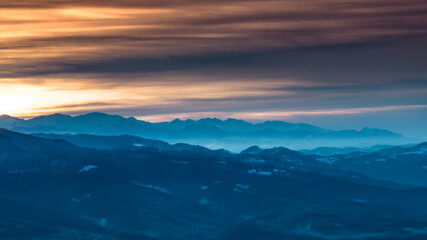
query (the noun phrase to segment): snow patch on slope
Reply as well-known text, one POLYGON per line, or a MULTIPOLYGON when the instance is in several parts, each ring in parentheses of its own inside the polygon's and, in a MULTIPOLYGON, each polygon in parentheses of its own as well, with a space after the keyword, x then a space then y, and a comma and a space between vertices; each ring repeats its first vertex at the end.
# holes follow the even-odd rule
POLYGON ((171 192, 164 188, 156 186, 146 184, 142 184, 137 182, 131 181, 131 183, 144 188, 152 189, 158 191, 162 193, 169 194, 171 194, 171 192))
POLYGON ((97 168, 98 168, 98 166, 92 165, 87 165, 83 167, 83 168, 78 171, 78 173, 86 172, 92 169, 97 168))

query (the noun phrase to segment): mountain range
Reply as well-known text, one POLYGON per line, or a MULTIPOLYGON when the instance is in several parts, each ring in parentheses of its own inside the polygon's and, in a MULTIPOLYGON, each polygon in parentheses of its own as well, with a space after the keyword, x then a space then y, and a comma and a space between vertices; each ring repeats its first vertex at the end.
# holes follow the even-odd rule
POLYGON ((222 120, 214 118, 208 118, 197 120, 181 120, 177 119, 167 122, 154 123, 138 120, 132 117, 126 118, 116 115, 110 115, 102 113, 90 113, 85 115, 73 116, 57 114, 41 116, 26 120, 4 115, 0 117, 0 127, 11 130, 26 133, 82 134, 109 135, 113 136, 124 135, 131 135, 177 143, 184 142, 214 148, 224 148, 228 150, 238 152, 252 145, 258 145, 264 147, 284 146, 295 149, 312 148, 324 146, 333 147, 349 147, 368 146, 378 144, 403 144, 413 141, 399 134, 382 129, 372 128, 364 128, 360 131, 354 130, 344 130, 338 131, 326 129, 307 124, 296 124, 280 121, 268 121, 261 123, 250 123, 242 120, 232 119, 222 120))
POLYGON ((222 240, 241 239, 250 240, 269 239, 273 240, 288 239, 324 240, 328 239, 397 240, 426 239, 427 207, 424 202, 427 197, 427 142, 411 147, 391 147, 372 152, 354 152, 329 156, 311 155, 280 147, 265 149, 254 145, 239 153, 234 153, 186 144, 173 144, 129 135, 119 136, 100 136, 89 134, 39 134, 29 135, 2 129, 0 135, 0 239, 54 239, 119 240, 148 239, 152 240, 171 239, 215 239, 222 240))
MULTIPOLYGON (((102 150, 121 150, 121 151, 145 149, 151 149, 155 151, 166 152, 174 151, 181 152, 195 152, 209 156, 232 158, 238 158, 244 156, 246 162, 263 163, 267 163, 278 168, 298 163, 306 169, 321 169, 323 174, 335 172, 332 170, 351 171, 357 174, 351 177, 358 177, 358 173, 376 180, 395 182, 399 184, 419 185, 427 187, 427 142, 411 146, 399 147, 401 146, 377 146, 376 150, 369 149, 365 150, 356 148, 355 151, 350 151, 346 153, 339 153, 339 149, 335 149, 338 153, 330 155, 323 155, 313 154, 312 151, 295 151, 282 147, 278 147, 267 149, 263 149, 257 146, 250 147, 237 154, 234 154, 225 150, 211 150, 205 147, 179 143, 177 144, 171 144, 157 140, 152 140, 129 135, 115 136, 103 136, 83 134, 33 134, 33 136, 56 141, 60 143, 66 142, 78 147, 102 150)), ((344 152, 349 150, 344 148, 344 152)))

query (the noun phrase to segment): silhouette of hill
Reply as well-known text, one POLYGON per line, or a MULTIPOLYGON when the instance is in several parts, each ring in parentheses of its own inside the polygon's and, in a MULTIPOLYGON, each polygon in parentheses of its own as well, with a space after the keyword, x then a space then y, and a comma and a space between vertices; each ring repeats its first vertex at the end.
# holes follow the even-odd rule
POLYGON ((233 151, 238 152, 252 145, 257 145, 265 147, 284 146, 296 149, 313 148, 322 146, 335 147, 351 146, 356 147, 380 144, 390 144, 399 145, 413 141, 402 136, 402 135, 385 130, 373 128, 365 128, 359 131, 349 130, 336 131, 321 128, 307 124, 296 124, 280 121, 270 121, 253 124, 242 120, 230 119, 224 120, 208 118, 197 120, 187 120, 183 121, 178 119, 170 122, 152 123, 130 118, 126 118, 116 115, 110 115, 102 113, 90 113, 74 117, 60 114, 36 117, 26 120, 3 116, 0 120, 0 127, 15 131, 26 133, 84 134, 107 135, 115 136, 122 135, 132 135, 150 139, 156 139, 174 143, 182 142, 214 148, 223 148, 233 151))
MULTIPOLYGON (((266 149, 253 146, 238 154, 185 144, 171 145, 167 143, 131 136, 112 136, 41 134, 32 136, 1 129, 0 134, 0 226, 0 236, 5 239, 163 239, 343 239, 356 236, 360 239, 368 240, 379 236, 383 239, 424 239, 427 233, 422 230, 427 223, 426 188, 403 183, 411 183, 410 169, 403 166, 427 162, 426 143, 408 148, 391 148, 372 153, 351 153, 347 155, 335 155, 327 161, 316 155, 307 155, 281 147, 266 149), (359 169, 359 165, 375 156, 387 157, 387 161, 380 161, 375 165, 377 176, 370 173, 369 164, 359 169), (390 172, 394 171, 395 178, 385 181, 390 172), (389 158, 393 163, 387 167, 389 158)), ((425 178, 419 177, 418 186, 427 186, 425 178)))

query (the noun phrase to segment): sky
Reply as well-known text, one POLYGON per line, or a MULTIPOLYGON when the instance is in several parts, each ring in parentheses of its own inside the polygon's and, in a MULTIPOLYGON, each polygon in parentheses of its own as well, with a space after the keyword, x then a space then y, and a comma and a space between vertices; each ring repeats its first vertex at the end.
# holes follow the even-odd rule
POLYGON ((128 0, 92 1, 70 0, 1 0, 0 5, 0 113, 26 118, 59 112, 74 115, 95 111, 130 116, 149 121, 168 121, 176 118, 231 117, 252 121, 279 120, 308 123, 333 129, 359 129, 366 126, 390 129, 411 137, 427 138, 427 37, 427 0, 306 0, 266 1, 248 0, 223 1, 199 0, 128 0))

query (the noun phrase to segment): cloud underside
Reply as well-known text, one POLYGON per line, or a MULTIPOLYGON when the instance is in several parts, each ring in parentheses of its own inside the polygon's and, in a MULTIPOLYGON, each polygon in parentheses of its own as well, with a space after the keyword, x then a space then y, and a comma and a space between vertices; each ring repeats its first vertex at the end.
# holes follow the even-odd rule
POLYGON ((59 1, 6 1, 0 2, 0 51, 3 74, 22 72, 54 72, 66 69, 66 64, 78 64, 137 58, 151 58, 211 54, 227 52, 260 51, 288 48, 371 42, 381 42, 393 39, 424 39, 427 33, 427 22, 425 18, 427 11, 427 2, 418 0, 400 1, 379 0, 375 1, 235 1, 220 2, 214 1, 135 1, 59 1))
POLYGON ((287 117, 283 112, 290 112, 296 115, 310 111, 316 114, 361 113, 346 109, 389 108, 391 112, 394 106, 405 106, 409 109, 423 109, 412 107, 426 105, 427 53, 419 49, 427 49, 427 2, 421 0, 331 1, 254 1, 244 0, 219 2, 186 0, 180 1, 114 0, 110 1, 32 0, 15 1, 5 0, 0 2, 0 94, 31 95, 35 98, 31 106, 15 112, 21 114, 33 114, 59 112, 79 113, 88 111, 101 110, 129 115, 150 115, 159 117, 181 113, 196 114, 241 112, 241 116, 270 116, 287 117))

